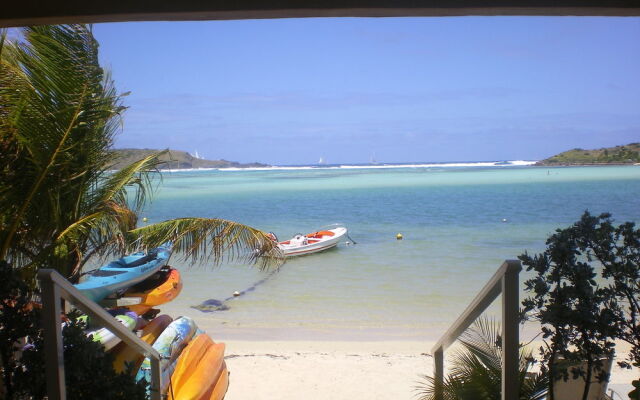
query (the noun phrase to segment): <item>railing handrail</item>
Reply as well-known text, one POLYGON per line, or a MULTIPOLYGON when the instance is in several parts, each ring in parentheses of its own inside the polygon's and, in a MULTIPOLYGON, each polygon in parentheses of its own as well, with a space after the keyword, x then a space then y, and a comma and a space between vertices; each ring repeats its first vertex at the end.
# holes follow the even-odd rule
POLYGON ((463 312, 432 348, 433 352, 441 348, 445 350, 458 339, 458 338, 488 307, 502 292, 501 284, 503 276, 509 272, 519 273, 522 268, 519 260, 505 260, 501 266, 494 274, 485 286, 481 290, 463 312))
POLYGON ((436 399, 443 399, 444 365, 444 352, 489 306, 502 292, 502 383, 502 400, 508 400, 517 399, 519 390, 519 321, 518 317, 519 311, 519 273, 522 269, 520 260, 505 260, 501 266, 464 311, 432 348, 434 360, 434 378, 436 399))
POLYGON ((43 311, 43 325, 45 337, 45 355, 47 382, 47 392, 50 400, 64 400, 66 396, 62 344, 60 316, 60 299, 63 298, 71 303, 106 327, 125 343, 151 360, 151 398, 155 400, 161 399, 162 378, 160 371, 160 355, 155 349, 127 329, 111 315, 96 303, 85 296, 60 274, 52 269, 43 269, 38 271, 37 278, 41 282, 43 311))

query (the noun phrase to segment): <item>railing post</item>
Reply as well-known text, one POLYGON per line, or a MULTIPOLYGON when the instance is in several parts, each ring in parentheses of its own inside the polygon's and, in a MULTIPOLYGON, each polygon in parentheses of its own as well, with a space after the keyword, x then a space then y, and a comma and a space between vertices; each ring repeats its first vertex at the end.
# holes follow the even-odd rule
POLYGON ((490 305, 498 296, 502 294, 502 383, 502 400, 512 400, 519 399, 519 274, 522 268, 519 260, 506 260, 464 311, 433 347, 432 352, 434 359, 434 392, 436 399, 441 400, 443 396, 444 378, 443 353, 490 305))
POLYGON ((519 261, 509 260, 508 263, 510 264, 502 278, 502 365, 502 400, 510 400, 519 398, 519 279, 518 279, 521 266, 519 261))
POLYGON ((41 280, 42 317, 44 341, 45 359, 45 370, 48 400, 66 400, 66 394, 63 346, 60 315, 61 311, 60 300, 61 300, 59 287, 52 281, 45 279, 41 280))
POLYGON ((150 388, 151 400, 162 400, 162 390, 161 392, 162 385, 162 381, 161 383, 162 378, 161 373, 160 360, 152 357, 150 358, 151 366, 150 364, 151 370, 151 377, 150 388))
POLYGON ((444 369, 444 363, 443 348, 441 347, 433 353, 434 363, 434 378, 435 400, 442 400, 443 398, 444 369))

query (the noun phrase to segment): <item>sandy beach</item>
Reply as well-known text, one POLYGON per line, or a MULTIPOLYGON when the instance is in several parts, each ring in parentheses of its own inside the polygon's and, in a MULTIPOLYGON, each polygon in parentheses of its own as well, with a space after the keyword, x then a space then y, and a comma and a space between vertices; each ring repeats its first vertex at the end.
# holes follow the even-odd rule
POLYGON ((410 399, 415 397, 415 387, 420 374, 432 372, 432 358, 428 353, 432 343, 412 342, 324 342, 288 341, 270 342, 228 341, 226 361, 231 374, 227 400, 246 399, 410 399))
MULTIPOLYGON (((396 341, 367 342, 345 341, 226 341, 226 361, 230 374, 230 384, 226 400, 292 399, 416 399, 419 393, 416 388, 422 374, 432 374, 434 362, 429 352, 434 342, 396 341)), ((610 387, 623 396, 630 390, 629 383, 638 372, 623 370, 616 366, 613 371, 610 387)))

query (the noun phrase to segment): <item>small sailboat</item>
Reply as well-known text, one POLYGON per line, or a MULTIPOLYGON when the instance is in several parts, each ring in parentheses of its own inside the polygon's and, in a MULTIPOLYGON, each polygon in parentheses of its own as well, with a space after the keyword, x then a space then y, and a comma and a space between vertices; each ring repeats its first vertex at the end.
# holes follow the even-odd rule
POLYGON ((325 161, 323 157, 321 156, 319 159, 317 164, 320 165, 326 164, 325 163, 325 161))
POLYGON ((285 257, 290 257, 310 254, 326 250, 335 247, 340 241, 342 239, 347 236, 347 228, 343 226, 338 226, 331 229, 321 230, 311 233, 305 235, 301 234, 297 234, 289 240, 280 242, 278 244, 279 248, 284 252, 285 257))
POLYGON ((378 160, 377 162, 375 155, 375 151, 370 157, 370 161, 369 163, 373 165, 377 165, 378 164, 378 160))

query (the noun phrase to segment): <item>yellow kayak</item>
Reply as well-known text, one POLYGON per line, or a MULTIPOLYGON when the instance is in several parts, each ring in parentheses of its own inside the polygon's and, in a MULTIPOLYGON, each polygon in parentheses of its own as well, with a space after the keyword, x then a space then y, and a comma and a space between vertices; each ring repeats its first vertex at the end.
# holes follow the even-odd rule
POLYGON ((212 344, 206 351, 191 373, 185 375, 183 383, 178 387, 172 387, 170 391, 173 395, 175 399, 184 400, 198 400, 207 398, 210 388, 215 385, 219 378, 222 372, 224 361, 224 354, 225 346, 222 342, 217 344, 212 344))
POLYGON ((197 336, 187 345, 178 358, 176 366, 171 376, 171 380, 169 394, 169 399, 173 398, 172 394, 176 394, 196 368, 207 351, 214 343, 210 337, 205 332, 197 336))
POLYGON ((229 382, 229 373, 226 366, 226 363, 223 362, 223 368, 220 376, 218 380, 214 386, 210 389, 210 393, 208 393, 201 399, 206 400, 223 400, 226 394, 228 388, 229 382))
MULTIPOLYGON (((114 350, 114 369, 118 372, 123 372, 127 364, 133 364, 133 375, 137 372, 144 358, 144 356, 124 343, 120 343, 114 350)), ((172 322, 172 318, 167 315, 160 315, 147 324, 143 329, 141 339, 148 344, 153 344, 157 338, 168 325, 172 322)))

